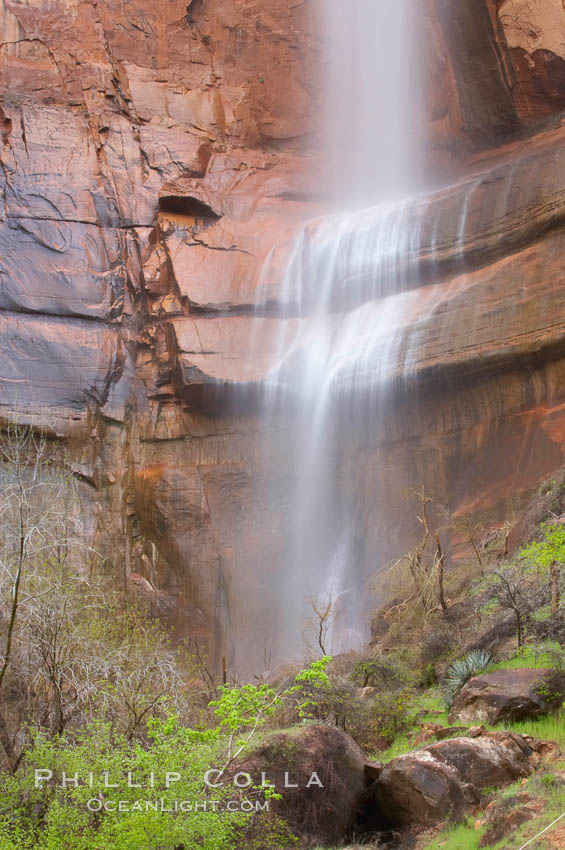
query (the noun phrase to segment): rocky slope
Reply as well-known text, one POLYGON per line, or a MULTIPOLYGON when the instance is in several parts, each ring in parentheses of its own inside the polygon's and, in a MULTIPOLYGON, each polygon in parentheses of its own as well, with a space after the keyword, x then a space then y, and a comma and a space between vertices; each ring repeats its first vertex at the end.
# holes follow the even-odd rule
MULTIPOLYGON (((315 1, 207 0, 115 3, 96 0, 6 1, 1 21, 0 320, 0 409, 4 419, 42 424, 68 442, 92 538, 114 559, 116 572, 218 655, 225 653, 226 624, 237 629, 262 604, 255 585, 280 545, 276 483, 291 473, 285 466, 285 443, 292 439, 292 418, 281 420, 280 455, 264 461, 253 404, 217 384, 256 380, 266 365, 245 358, 250 313, 265 257, 277 240, 285 245, 299 226, 325 208, 317 192, 321 141, 317 135, 319 32, 315 1)), ((370 500, 362 531, 369 547, 386 532, 391 554, 411 527, 400 497, 402 489, 424 480, 450 514, 487 513, 503 522, 515 497, 536 485, 562 463, 565 446, 565 311, 561 302, 564 202, 562 110, 565 106, 565 12, 560 1, 481 0, 471 5, 449 0, 425 0, 429 37, 427 112, 431 157, 438 179, 458 185, 426 200, 420 214, 423 221, 439 220, 433 262, 423 254, 409 312, 417 338, 416 372, 422 379, 401 392, 378 447, 373 445, 344 474, 364 494, 366 468, 378 469, 386 505, 370 500)), ((272 333, 267 330, 262 348, 268 363, 272 333)), ((268 297, 276 304, 276 279, 268 297)))

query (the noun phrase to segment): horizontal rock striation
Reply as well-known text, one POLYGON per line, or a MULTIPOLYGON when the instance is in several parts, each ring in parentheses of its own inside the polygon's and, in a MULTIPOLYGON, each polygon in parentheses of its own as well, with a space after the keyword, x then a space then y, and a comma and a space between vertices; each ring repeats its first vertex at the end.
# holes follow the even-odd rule
MULTIPOLYGON (((204 645, 215 664, 237 634, 244 651, 248 622, 269 626, 265 602, 277 554, 284 545, 285 506, 277 498, 289 476, 288 449, 294 438, 292 410, 282 410, 277 453, 266 459, 252 393, 276 361, 281 328, 281 277, 297 234, 325 226, 317 116, 320 31, 309 4, 244 0, 172 0, 166 4, 62 1, 40 5, 6 1, 0 52, 0 417, 39 425, 64 438, 83 485, 82 498, 90 536, 114 563, 117 577, 204 645)), ((561 69, 565 12, 555 3, 479 2, 471 8, 448 0, 426 0, 430 40, 426 105, 433 163, 444 189, 415 199, 407 210, 418 236, 402 254, 405 289, 398 297, 397 349, 387 376, 403 386, 378 438, 355 434, 357 453, 342 470, 344 484, 369 505, 358 535, 385 559, 409 536, 411 524, 399 493, 424 480, 450 514, 478 514, 487 507, 494 520, 505 520, 510 499, 531 489, 563 462, 565 447, 565 319, 561 293, 565 201, 561 69), (384 500, 373 498, 376 473, 384 500)), ((378 314, 362 268, 351 292, 331 309, 357 307, 378 314)), ((290 337, 303 331, 295 315, 285 322, 290 337)), ((348 421, 344 422, 344 447, 354 441, 348 421)), ((362 380, 374 382, 374 366, 369 362, 362 380)))

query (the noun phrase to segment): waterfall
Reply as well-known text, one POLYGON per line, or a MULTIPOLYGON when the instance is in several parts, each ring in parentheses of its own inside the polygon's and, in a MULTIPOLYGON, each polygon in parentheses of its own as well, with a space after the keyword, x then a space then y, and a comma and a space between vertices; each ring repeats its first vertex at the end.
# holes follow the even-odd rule
MULTIPOLYGON (((411 364, 409 339, 418 337, 414 310, 420 299, 418 280, 422 202, 417 196, 421 154, 418 45, 423 33, 410 0, 352 0, 347 4, 333 0, 323 0, 326 80, 322 139, 326 161, 325 189, 332 212, 300 228, 273 300, 272 286, 258 286, 256 329, 265 321, 266 291, 279 319, 273 343, 273 365, 262 385, 263 455, 267 460, 280 454, 278 419, 290 416, 292 439, 285 443, 279 498, 283 541, 268 604, 278 659, 298 655, 315 635, 332 654, 362 645, 368 637, 371 577, 379 566, 379 553, 367 540, 365 495, 356 487, 354 469, 363 464, 364 454, 379 438, 391 388, 411 364)), ((278 266, 268 259, 262 281, 272 283, 278 266)), ((371 492, 370 474, 363 493, 371 492)), ((386 494, 374 492, 375 498, 386 499, 386 494)))
POLYGON ((340 210, 349 205, 368 205, 414 192, 421 156, 420 85, 422 74, 420 46, 423 36, 423 25, 418 8, 421 4, 408 0, 353 0, 345 4, 340 0, 323 0, 320 27, 325 38, 324 91, 321 146, 329 155, 329 172, 326 178, 340 210))

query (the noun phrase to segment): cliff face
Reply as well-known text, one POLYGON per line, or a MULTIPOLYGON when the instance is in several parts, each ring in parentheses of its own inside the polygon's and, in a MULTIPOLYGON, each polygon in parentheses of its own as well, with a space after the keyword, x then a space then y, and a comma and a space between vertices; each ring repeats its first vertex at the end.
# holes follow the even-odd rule
POLYGON ((0 264, 1 350, 0 404, 5 418, 44 425, 68 441, 82 485, 85 513, 95 518, 97 543, 114 557, 116 569, 153 597, 158 608, 176 608, 165 591, 181 596, 193 629, 211 635, 216 608, 223 600, 222 554, 204 475, 217 461, 215 426, 191 417, 170 379, 176 356, 173 322, 180 328, 191 309, 229 307, 249 300, 255 274, 276 236, 268 227, 291 228, 301 188, 298 157, 315 127, 314 78, 318 45, 303 4, 185 0, 162 3, 52 2, 9 2, 3 3, 0 94, 2 138, 0 264), (208 173, 203 202, 190 195, 191 181, 199 185, 208 173), (202 233, 195 226, 195 214, 205 217, 202 233), (235 214, 237 231, 229 230, 235 214))
MULTIPOLYGON (((264 259, 277 239, 283 246, 300 224, 324 209, 316 195, 320 162, 316 129, 320 49, 315 3, 249 0, 173 0, 167 3, 63 0, 7 2, 3 5, 0 90, 1 167, 0 250, 0 411, 6 419, 43 424, 67 441, 81 484, 81 496, 93 538, 113 557, 118 575, 218 653, 226 623, 237 628, 261 603, 256 581, 280 546, 277 491, 285 475, 285 441, 292 440, 292 419, 281 420, 280 457, 263 458, 253 401, 217 391, 217 381, 256 381, 265 364, 245 358, 251 308, 264 259)), ((363 494, 365 467, 379 468, 387 504, 372 504, 361 529, 368 546, 386 530, 392 554, 410 523, 400 500, 401 489, 426 481, 450 514, 488 513, 503 521, 515 499, 562 464, 565 447, 565 311, 562 305, 565 197, 561 111, 565 106, 565 10, 560 0, 542 2, 427 0, 429 41, 427 114, 434 166, 439 175, 466 179, 427 201, 443 223, 433 259, 419 257, 428 286, 406 317, 429 316, 418 337, 417 383, 400 394, 379 446, 371 445, 343 474, 363 494)), ((261 343, 268 358, 271 333, 261 343)))

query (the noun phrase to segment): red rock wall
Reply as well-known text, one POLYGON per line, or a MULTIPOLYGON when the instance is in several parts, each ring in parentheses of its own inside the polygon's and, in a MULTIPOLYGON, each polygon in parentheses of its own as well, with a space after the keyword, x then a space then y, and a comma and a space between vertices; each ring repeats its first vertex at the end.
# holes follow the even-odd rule
MULTIPOLYGON (((85 0, 5 0, 0 49, 0 310, 0 410, 5 418, 44 424, 68 441, 82 484, 81 497, 96 527, 96 542, 114 557, 116 574, 220 654, 227 623, 235 630, 262 602, 258 581, 280 543, 275 534, 278 486, 285 476, 284 441, 292 438, 292 422, 281 428, 281 458, 263 458, 254 408, 235 409, 209 391, 211 380, 242 378, 241 344, 264 257, 275 242, 322 208, 316 197, 319 30, 314 0, 172 0, 168 3, 85 0)), ((422 389, 399 400, 384 447, 369 445, 363 461, 381 470, 386 502, 374 506, 364 520, 367 541, 387 531, 391 554, 410 528, 400 497, 401 488, 427 481, 449 513, 488 511, 502 520, 511 501, 561 464, 565 442, 561 288, 563 190, 559 170, 562 142, 557 128, 564 103, 565 12, 560 1, 427 0, 429 44, 427 114, 433 164, 439 176, 487 169, 484 184, 473 197, 467 252, 475 257, 466 276, 448 263, 453 244, 446 201, 445 265, 435 281, 441 305, 421 359, 422 389), (514 200, 515 218, 502 219, 497 207, 501 184, 514 200), (476 324, 475 346, 461 345, 456 330, 476 324)), ((363 486, 362 465, 350 468, 351 486, 363 486)))

